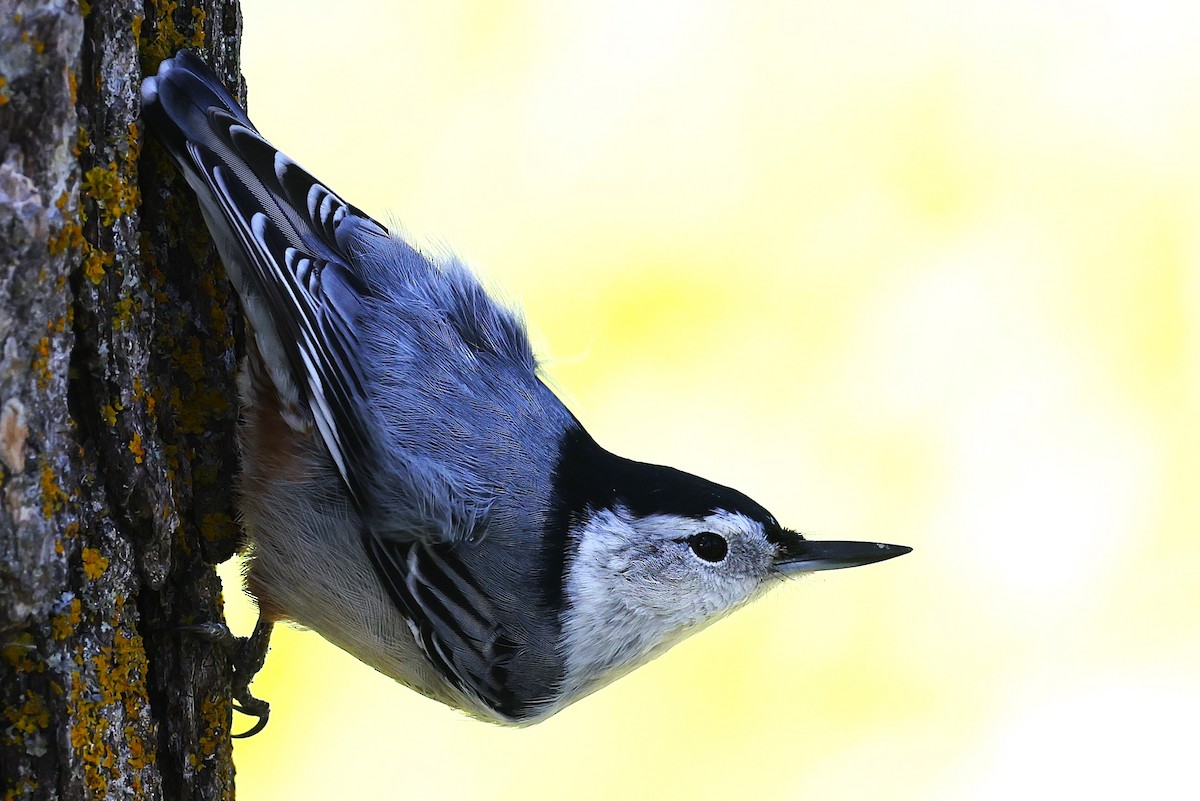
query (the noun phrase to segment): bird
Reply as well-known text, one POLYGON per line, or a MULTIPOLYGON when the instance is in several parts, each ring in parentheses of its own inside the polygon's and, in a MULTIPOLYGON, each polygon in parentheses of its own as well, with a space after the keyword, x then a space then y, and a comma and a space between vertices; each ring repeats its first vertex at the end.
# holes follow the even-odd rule
POLYGON ((141 83, 142 116, 190 185, 236 293, 247 325, 247 353, 238 380, 241 407, 238 506, 248 545, 247 591, 257 602, 260 618, 251 637, 238 639, 234 707, 260 718, 250 735, 266 724, 268 708, 248 687, 264 660, 273 623, 289 620, 313 631, 403 685, 485 721, 518 727, 546 719, 793 575, 876 563, 910 552, 910 547, 875 542, 815 541, 783 526, 764 507, 739 491, 679 470, 625 458, 602 448, 548 385, 519 312, 492 298, 471 270, 454 256, 431 256, 377 222, 267 142, 226 87, 196 53, 181 50, 141 83))

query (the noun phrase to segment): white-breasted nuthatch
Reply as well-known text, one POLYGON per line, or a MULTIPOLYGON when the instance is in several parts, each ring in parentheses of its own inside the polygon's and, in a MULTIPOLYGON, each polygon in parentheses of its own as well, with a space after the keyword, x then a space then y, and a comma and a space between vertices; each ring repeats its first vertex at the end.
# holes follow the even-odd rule
MULTIPOLYGON (((142 85, 143 114, 194 190, 252 331, 243 376, 241 512, 252 550, 246 582, 260 609, 256 638, 264 649, 272 621, 290 619, 312 629, 369 665, 421 693, 494 723, 525 724, 544 719, 774 585, 787 575, 873 563, 909 552, 908 547, 876 543, 811 541, 781 526, 768 511, 740 492, 674 469, 624 459, 601 448, 544 383, 520 317, 493 301, 461 262, 432 260, 334 193, 261 137, 240 106, 198 57, 185 52, 165 61, 142 85)), ((265 722, 265 710, 248 692, 251 667, 239 679, 239 700, 265 722)))

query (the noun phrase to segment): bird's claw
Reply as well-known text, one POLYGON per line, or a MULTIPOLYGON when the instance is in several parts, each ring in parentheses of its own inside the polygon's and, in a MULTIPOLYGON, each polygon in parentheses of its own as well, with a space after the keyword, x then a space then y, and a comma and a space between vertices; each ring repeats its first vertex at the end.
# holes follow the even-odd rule
POLYGON ((231 693, 234 700, 233 709, 242 714, 259 718, 248 731, 230 735, 234 738, 248 738, 258 733, 267 725, 270 708, 269 703, 254 696, 250 691, 249 686, 255 676, 263 666, 269 646, 273 623, 260 617, 250 637, 238 638, 224 623, 210 622, 179 626, 180 630, 192 633, 227 650, 234 670, 231 693))

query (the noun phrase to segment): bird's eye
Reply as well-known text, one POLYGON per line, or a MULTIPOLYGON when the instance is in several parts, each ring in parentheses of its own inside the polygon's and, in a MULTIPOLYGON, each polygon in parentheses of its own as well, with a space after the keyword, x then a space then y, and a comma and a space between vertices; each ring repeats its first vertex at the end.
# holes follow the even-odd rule
POLYGON ((728 552, 728 544, 722 536, 712 532, 702 532, 688 537, 687 542, 692 551, 700 558, 706 561, 715 563, 720 562, 725 558, 728 552))

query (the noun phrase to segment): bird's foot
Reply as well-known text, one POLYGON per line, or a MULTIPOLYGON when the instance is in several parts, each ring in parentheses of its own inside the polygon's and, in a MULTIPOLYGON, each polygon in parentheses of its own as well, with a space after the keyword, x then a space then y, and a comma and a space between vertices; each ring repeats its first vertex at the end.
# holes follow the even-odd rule
POLYGON ((260 617, 252 634, 247 637, 236 637, 225 624, 213 622, 181 626, 181 630, 195 634, 227 650, 234 669, 234 676, 232 686, 233 708, 240 713, 257 718, 257 722, 246 732, 230 735, 235 738, 248 738, 260 732, 267 724, 270 710, 269 703, 254 696, 249 689, 250 684, 263 665, 268 651, 273 623, 260 617))

